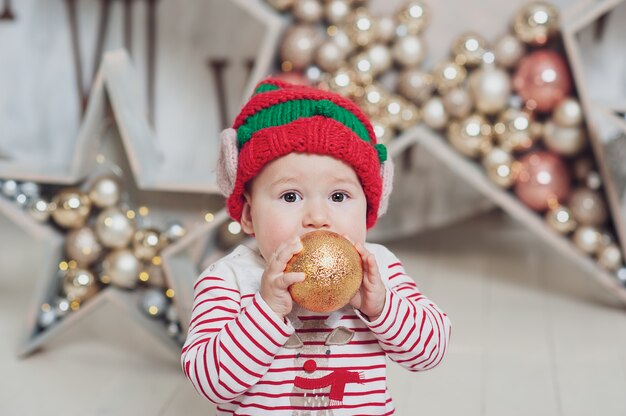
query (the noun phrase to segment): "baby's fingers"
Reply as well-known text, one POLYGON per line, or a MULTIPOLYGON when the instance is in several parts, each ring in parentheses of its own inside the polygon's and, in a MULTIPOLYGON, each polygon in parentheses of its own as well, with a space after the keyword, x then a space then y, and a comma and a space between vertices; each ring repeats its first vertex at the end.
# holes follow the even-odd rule
POLYGON ((284 273, 278 277, 275 281, 276 286, 283 290, 287 290, 292 284, 303 281, 305 278, 305 274, 301 272, 293 272, 289 273, 284 273))
POLYGON ((285 268, 287 263, 292 257, 295 254, 302 250, 302 244, 299 238, 297 237, 289 241, 280 245, 272 257, 268 265, 268 269, 271 274, 278 274, 283 272, 285 268))

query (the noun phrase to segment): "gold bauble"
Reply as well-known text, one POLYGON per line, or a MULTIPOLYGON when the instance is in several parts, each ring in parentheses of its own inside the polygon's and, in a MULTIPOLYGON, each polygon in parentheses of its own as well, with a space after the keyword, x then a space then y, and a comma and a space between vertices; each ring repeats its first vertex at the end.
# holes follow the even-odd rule
POLYGON ((326 313, 335 311, 346 305, 358 291, 361 285, 363 274, 361 257, 351 242, 335 232, 321 230, 308 233, 301 237, 303 249, 292 257, 285 268, 285 272, 305 272, 305 280, 294 284, 288 288, 294 301, 304 308, 315 312, 326 313))
POLYGON ((574 231, 578 225, 571 212, 568 208, 562 205, 557 205, 557 206, 548 210, 545 217, 547 224, 554 230, 562 234, 568 234, 574 231))
POLYGON ((102 247, 98 240, 94 231, 89 227, 86 226, 81 228, 70 231, 66 236, 65 242, 64 244, 66 253, 69 258, 76 261, 79 266, 88 266, 98 259, 102 253, 102 247))
POLYGON ((429 127, 436 130, 443 129, 448 123, 449 117, 446 111, 444 106, 443 101, 440 96, 433 96, 425 102, 422 108, 422 118, 425 124, 429 127))
POLYGON ((117 207, 111 207, 101 212, 96 219, 95 230, 99 240, 104 246, 111 248, 124 248, 128 246, 135 232, 135 225, 134 221, 128 218, 128 216, 117 207))
POLYGON ((68 300, 72 301, 75 300, 82 302, 93 296, 98 291, 98 287, 94 276, 89 270, 75 268, 73 269, 68 269, 63 276, 63 290, 68 300))
POLYGON ((473 101, 467 89, 463 88, 455 88, 444 95, 443 102, 446 112, 451 116, 455 118, 464 118, 470 115, 473 109, 473 101))
POLYGON ((280 47, 280 53, 281 65, 283 70, 304 70, 307 66, 313 62, 314 54, 316 50, 321 42, 320 34, 317 29, 313 26, 305 24, 300 24, 289 28, 284 35, 280 47))
POLYGON ((396 22, 406 28, 407 33, 415 35, 421 33, 429 24, 431 15, 430 10, 423 1, 412 0, 405 3, 401 10, 398 11, 396 15, 396 22))
POLYGON ((339 69, 345 56, 345 54, 341 47, 335 42, 329 39, 320 45, 315 54, 315 62, 319 67, 321 69, 327 72, 333 72, 339 69))
POLYGON ((109 253, 102 262, 102 271, 103 275, 107 276, 109 282, 114 285, 123 288, 131 289, 135 287, 139 280, 139 275, 142 269, 142 265, 139 259, 128 249, 121 250, 116 250, 109 253))
POLYGON ((608 218, 608 210, 605 201, 600 192, 584 187, 579 187, 574 190, 570 196, 568 204, 575 219, 582 225, 599 226, 604 224, 608 218))
POLYGON ((516 35, 523 42, 535 45, 542 45, 546 44, 549 38, 558 32, 559 24, 558 10, 548 2, 539 1, 535 1, 522 8, 516 15, 514 19, 513 28, 516 35))
POLYGON ((375 134, 377 143, 387 144, 395 135, 395 130, 390 121, 388 117, 377 117, 370 120, 375 134))
POLYGON ((560 126, 565 127, 576 127, 582 125, 583 117, 582 110, 579 102, 575 98, 569 97, 560 102, 554 110, 552 116, 553 121, 560 126))
POLYGON ((146 261, 150 260, 159 253, 161 249, 167 245, 167 238, 157 230, 153 229, 141 229, 134 233, 132 242, 133 252, 136 257, 141 260, 146 261))
POLYGON ((621 251, 619 247, 616 244, 612 243, 601 247, 597 255, 597 260, 601 267, 609 271, 617 271, 623 264, 623 259, 621 251))
POLYGON ((489 178, 500 187, 505 188, 511 187, 515 181, 515 172, 513 168, 514 159, 510 153, 498 147, 494 147, 486 153, 482 160, 482 163, 489 178))
POLYGON ((575 245, 584 252, 591 255, 595 254, 602 246, 602 236, 598 229, 592 226, 581 226, 576 229, 572 238, 575 245))
POLYGON ((504 68, 513 68, 525 54, 525 45, 513 35, 507 34, 498 39, 494 47, 495 63, 504 68))
POLYGON ((448 138, 451 144, 459 151, 466 156, 474 158, 482 155, 491 149, 491 141, 492 129, 488 122, 482 115, 474 114, 459 122, 451 122, 448 129, 448 138))
POLYGON ((61 227, 70 228, 79 228, 84 224, 91 210, 91 202, 88 196, 84 193, 76 189, 66 189, 59 192, 52 200, 50 208, 53 220, 61 227))
POLYGON ((426 44, 422 38, 417 35, 408 34, 397 38, 396 39, 392 47, 392 55, 395 61, 404 68, 416 67, 420 65, 426 55, 426 44))
POLYGON ((357 101, 362 110, 366 112, 371 117, 375 117, 383 113, 386 104, 389 97, 387 91, 382 85, 374 83, 366 86, 362 97, 357 101))
POLYGON ((348 16, 347 21, 347 31, 350 38, 356 45, 363 47, 368 45, 373 42, 376 38, 378 30, 376 18, 372 16, 368 9, 360 7, 348 16))
POLYGON ((444 95, 449 91, 462 85, 467 76, 467 72, 465 68, 453 62, 443 62, 437 65, 433 71, 434 83, 440 94, 444 95))
POLYGON ((407 101, 403 107, 402 107, 400 115, 400 121, 397 128, 403 131, 414 126, 419 122, 421 118, 421 114, 419 108, 415 105, 407 101))
POLYGON ((479 34, 471 32, 472 33, 465 33, 456 38, 457 39, 453 42, 452 51, 455 62, 460 65, 475 66, 481 63, 484 54, 486 50, 486 40, 479 34))
POLYGON ((362 84, 370 84, 374 79, 375 75, 374 67, 367 52, 361 52, 353 56, 350 60, 350 66, 353 70, 356 75, 358 82, 362 84))
POLYGON ((328 0, 324 6, 324 11, 325 17, 328 22, 333 25, 337 25, 342 24, 346 21, 350 13, 351 9, 350 5, 348 0, 328 0))
POLYGON ((302 22, 311 23, 316 23, 320 21, 323 15, 323 9, 320 0, 297 0, 293 6, 292 13, 295 19, 302 22))
POLYGON ((535 139, 532 128, 533 122, 531 116, 527 113, 517 109, 509 108, 500 115, 494 126, 494 132, 499 146, 508 151, 513 152, 519 152, 527 150, 533 145, 535 139))
POLYGON ((483 114, 494 115, 507 107, 511 93, 511 82, 509 74, 504 70, 491 65, 487 65, 472 72, 469 78, 469 90, 473 98, 476 109, 483 114))
POLYGON ((417 68, 409 68, 400 72, 397 83, 396 89, 402 96, 417 104, 425 103, 432 95, 434 87, 434 81, 432 75, 417 68))
POLYGON ((121 186, 118 180, 114 177, 106 175, 97 178, 91 186, 89 192, 89 196, 94 205, 100 208, 104 208, 114 206, 120 200, 121 194, 121 186))
POLYGON ((565 156, 575 156, 581 153, 585 148, 587 144, 587 138, 584 129, 580 126, 572 126, 570 127, 558 125, 554 120, 548 120, 545 124, 543 130, 543 141, 547 148, 556 153, 565 156))
POLYGON ((40 222, 45 222, 49 219, 51 214, 50 209, 50 205, 46 200, 36 197, 29 202, 28 207, 28 211, 32 218, 40 222))
POLYGON ((341 68, 331 74, 324 75, 319 87, 324 88, 337 93, 345 97, 353 98, 359 89, 359 85, 357 80, 357 76, 353 70, 346 68, 341 68))
POLYGON ((397 129, 404 130, 413 126, 419 121, 419 115, 420 117, 419 108, 398 95, 393 95, 387 99, 383 113, 388 119, 392 126, 397 129))

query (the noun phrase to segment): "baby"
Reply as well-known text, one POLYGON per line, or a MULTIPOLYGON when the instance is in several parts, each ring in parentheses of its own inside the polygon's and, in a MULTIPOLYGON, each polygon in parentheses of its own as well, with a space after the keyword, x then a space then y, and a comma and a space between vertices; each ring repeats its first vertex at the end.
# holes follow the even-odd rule
POLYGON ((421 293, 398 259, 384 246, 366 243, 366 232, 385 211, 392 184, 393 167, 383 144, 377 144, 371 124, 356 104, 338 95, 309 87, 292 85, 276 79, 268 79, 258 85, 251 99, 244 106, 232 127, 222 132, 217 174, 220 188, 226 197, 228 211, 246 233, 256 238, 258 251, 242 245, 204 271, 197 280, 188 337, 182 352, 183 370, 198 392, 217 405, 217 414, 283 415, 392 415, 394 408, 386 383, 386 355, 411 371, 427 370, 439 364, 446 353, 450 332, 450 322, 446 314, 421 293), (293 303, 288 287, 304 279, 304 274, 283 272, 289 259, 303 248, 299 237, 313 230, 330 230, 345 236, 353 242, 362 259, 363 277, 360 289, 347 306, 329 314, 312 313, 293 303))

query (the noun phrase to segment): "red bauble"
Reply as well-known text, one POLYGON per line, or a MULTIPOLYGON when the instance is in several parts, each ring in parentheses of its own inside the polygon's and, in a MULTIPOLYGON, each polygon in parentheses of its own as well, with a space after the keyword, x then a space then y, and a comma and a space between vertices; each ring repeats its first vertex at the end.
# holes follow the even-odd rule
POLYGON ((570 193, 570 176, 566 164, 557 156, 549 152, 543 151, 537 151, 528 154, 519 160, 520 170, 517 176, 514 190, 519 199, 530 208, 537 211, 544 211, 557 202, 561 202, 567 199, 570 193))
POLYGON ((572 88, 572 82, 566 62, 562 56, 555 51, 547 50, 539 50, 531 53, 522 59, 513 79, 513 85, 516 92, 524 101, 529 109, 544 112, 550 112, 569 94, 572 88))

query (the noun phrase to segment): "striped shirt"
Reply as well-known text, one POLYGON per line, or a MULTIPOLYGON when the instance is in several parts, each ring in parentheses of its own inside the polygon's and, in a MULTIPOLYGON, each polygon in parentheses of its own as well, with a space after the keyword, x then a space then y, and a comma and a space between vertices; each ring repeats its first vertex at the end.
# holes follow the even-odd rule
POLYGON ((386 385, 386 356, 411 371, 427 370, 440 364, 446 352, 451 328, 448 316, 420 292, 412 279, 407 275, 398 259, 384 246, 369 243, 365 246, 375 257, 387 290, 384 309, 377 321, 371 321, 349 305, 331 314, 316 314, 296 306, 283 321, 274 313, 258 293, 265 263, 259 254, 244 246, 239 246, 231 253, 206 269, 195 283, 195 296, 187 339, 183 348, 181 360, 184 372, 199 393, 216 404, 218 415, 274 415, 287 415, 330 410, 332 415, 390 415, 394 413, 393 403, 386 385))

